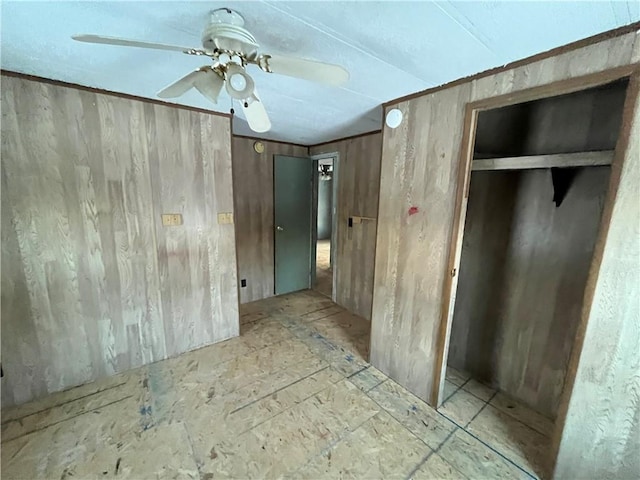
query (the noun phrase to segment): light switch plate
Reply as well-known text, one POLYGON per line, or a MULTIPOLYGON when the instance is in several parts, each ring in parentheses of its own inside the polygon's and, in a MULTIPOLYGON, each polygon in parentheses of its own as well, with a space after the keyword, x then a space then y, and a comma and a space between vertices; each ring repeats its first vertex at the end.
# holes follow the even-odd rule
POLYGON ((233 213, 218 213, 218 224, 233 224, 233 213))
POLYGON ((183 224, 182 214, 163 214, 161 215, 162 219, 162 225, 165 226, 178 226, 183 224))

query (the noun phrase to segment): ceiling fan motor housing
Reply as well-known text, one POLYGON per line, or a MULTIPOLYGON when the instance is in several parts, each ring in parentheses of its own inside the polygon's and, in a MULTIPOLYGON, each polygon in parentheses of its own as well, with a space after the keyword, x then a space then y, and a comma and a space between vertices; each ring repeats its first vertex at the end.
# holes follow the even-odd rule
POLYGON ((240 53, 247 57, 252 57, 257 53, 258 45, 254 36, 243 27, 244 21, 241 15, 232 10, 223 8, 211 12, 209 24, 205 27, 202 37, 202 44, 205 50, 212 51, 220 50, 226 53, 240 53))

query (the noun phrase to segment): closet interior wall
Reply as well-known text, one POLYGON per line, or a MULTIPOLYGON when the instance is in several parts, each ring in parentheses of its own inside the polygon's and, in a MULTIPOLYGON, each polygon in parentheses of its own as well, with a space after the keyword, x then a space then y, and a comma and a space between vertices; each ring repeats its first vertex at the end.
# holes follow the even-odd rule
POLYGON ((580 167, 563 203, 557 208, 553 202, 553 189, 550 170, 544 169, 503 172, 476 172, 472 174, 458 286, 449 353, 449 365, 468 372, 474 377, 497 388, 551 418, 555 417, 581 312, 585 287, 598 230, 611 167, 580 167))

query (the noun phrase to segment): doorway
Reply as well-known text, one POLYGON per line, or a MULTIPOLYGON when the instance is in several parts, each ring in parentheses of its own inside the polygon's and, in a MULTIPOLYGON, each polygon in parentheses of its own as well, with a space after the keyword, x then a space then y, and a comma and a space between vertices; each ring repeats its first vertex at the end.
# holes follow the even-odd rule
POLYGON ((458 204, 450 254, 451 278, 446 286, 450 302, 443 314, 443 337, 440 378, 434 395, 439 411, 500 454, 517 459, 517 466, 533 476, 548 476, 551 438, 562 423, 562 406, 571 381, 570 360, 580 347, 578 329, 586 302, 586 289, 597 258, 596 249, 602 230, 608 227, 600 221, 615 188, 616 153, 629 78, 612 78, 605 84, 601 77, 577 90, 575 82, 564 93, 559 86, 555 96, 527 92, 468 105, 462 153, 458 204))
POLYGON ((336 231, 337 187, 337 153, 331 153, 312 157, 315 165, 315 193, 314 197, 316 217, 314 226, 315 252, 314 273, 312 280, 313 289, 326 296, 333 299, 335 246, 336 231))
POLYGON ((312 289, 333 300, 336 270, 334 266, 337 233, 336 216, 337 204, 338 152, 310 157, 296 157, 281 155, 274 155, 274 232, 275 296, 306 289, 312 289))
POLYGON ((332 298, 332 266, 331 244, 333 224, 333 157, 316 160, 318 173, 317 180, 317 216, 316 227, 317 237, 315 266, 316 272, 314 289, 326 296, 332 298))

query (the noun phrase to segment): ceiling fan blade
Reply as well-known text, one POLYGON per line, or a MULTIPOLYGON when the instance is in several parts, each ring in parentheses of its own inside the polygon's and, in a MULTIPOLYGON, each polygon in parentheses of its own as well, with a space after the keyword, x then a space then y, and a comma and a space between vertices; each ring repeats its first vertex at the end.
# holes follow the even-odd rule
POLYGON ((193 86, 204 96, 216 104, 221 90, 225 82, 224 78, 210 67, 205 67, 199 70, 200 74, 196 79, 193 86))
POLYGON ((132 40, 115 37, 87 34, 81 34, 77 35, 73 35, 72 39, 83 42, 101 44, 124 46, 174 51, 185 52, 193 50, 192 48, 170 45, 132 40))
POLYGON ((263 55, 258 59, 258 63, 262 69, 270 72, 322 83, 333 86, 340 86, 346 83, 349 79, 349 72, 341 66, 299 58, 276 55, 263 55))
POLYGON ((260 100, 255 89, 253 95, 253 96, 245 101, 242 106, 249 126, 253 131, 260 133, 268 131, 271 127, 271 123, 263 103, 260 100))
POLYGON ((166 87, 156 94, 161 98, 174 98, 182 95, 195 86, 196 81, 203 73, 203 71, 199 69, 188 74, 166 87))

